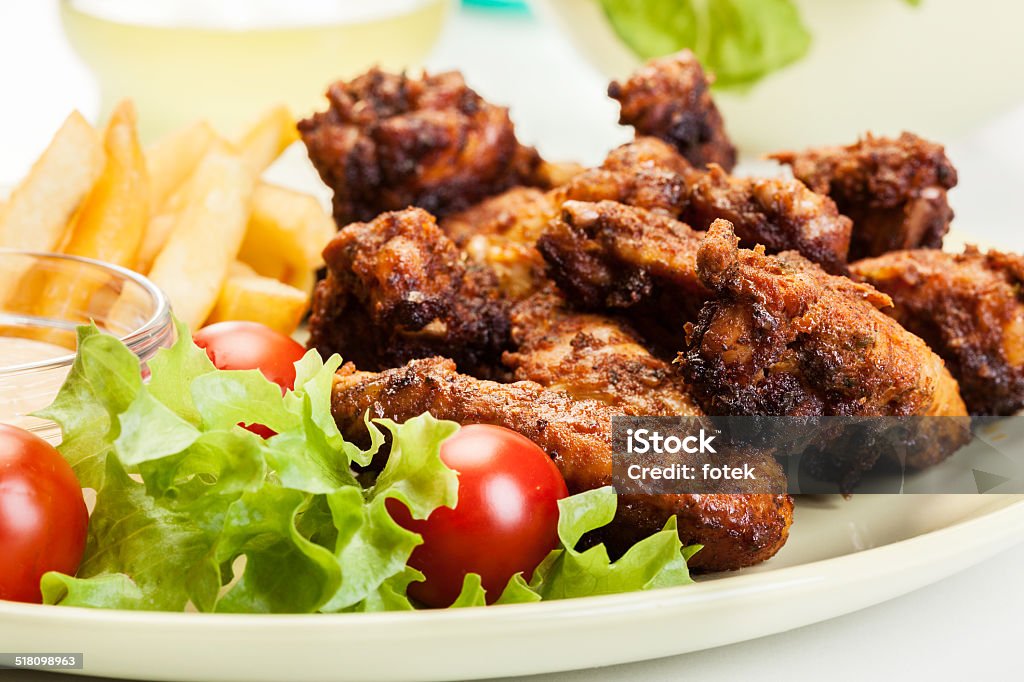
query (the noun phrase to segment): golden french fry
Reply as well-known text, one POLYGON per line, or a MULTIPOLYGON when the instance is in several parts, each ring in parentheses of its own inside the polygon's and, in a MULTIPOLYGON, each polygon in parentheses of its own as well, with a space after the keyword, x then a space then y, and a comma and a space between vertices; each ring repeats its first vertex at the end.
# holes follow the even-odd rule
POLYGON ((285 106, 281 105, 266 111, 234 144, 250 169, 258 176, 290 145, 298 139, 296 120, 285 106))
POLYGON ((135 109, 130 100, 124 100, 113 110, 104 135, 106 162, 103 172, 71 224, 70 238, 63 250, 69 254, 87 257, 127 267, 133 266, 149 218, 150 198, 146 161, 138 140, 135 109))
POLYGON ((53 251, 61 241, 73 214, 101 174, 105 158, 102 140, 93 127, 76 111, 68 117, 30 171, 9 197, 0 228, 0 246, 39 251, 53 251))
MULTIPOLYGON (((195 168, 193 171, 177 189, 173 191, 160 208, 159 214, 175 214, 180 212, 185 206, 190 196, 195 193, 190 189, 195 173, 195 168)), ((220 136, 215 136, 209 143, 204 157, 215 152, 231 155, 238 155, 238 150, 220 136)))
MULTIPOLYGON (((63 124, 28 174, 13 191, 0 218, 0 246, 35 251, 54 251, 65 240, 69 221, 103 170, 105 155, 101 138, 78 112, 73 112, 63 124)), ((0 273, 0 301, 19 298, 21 305, 32 305, 34 289, 24 279, 28 270, 26 266, 7 269, 0 273)))
POLYGON ((239 254, 239 259, 253 267, 261 275, 274 278, 308 292, 314 280, 313 272, 323 264, 321 252, 337 230, 333 221, 314 197, 270 184, 262 183, 256 187, 246 236, 239 254))
POLYGON ((255 180, 253 174, 239 155, 213 151, 204 158, 189 181, 188 195, 163 248, 157 256, 149 273, 149 278, 166 292, 179 319, 196 328, 207 318, 215 303, 244 237, 255 180))
MULTIPOLYGON (((114 109, 104 134, 105 165, 100 177, 72 220, 68 237, 61 250, 67 254, 90 258, 125 267, 132 267, 148 221, 149 207, 149 190, 145 162, 138 140, 134 105, 126 99, 114 109)), ((74 317, 90 308, 86 303, 104 283, 100 281, 83 282, 70 275, 51 274, 38 277, 33 272, 31 288, 36 301, 35 308, 40 315, 62 315, 74 317)))
POLYGON ((157 257, 164 247, 178 219, 178 215, 174 213, 162 213, 151 217, 146 228, 138 253, 134 269, 140 273, 147 274, 150 270, 157 257))
POLYGON ((217 134, 207 121, 200 121, 170 133, 148 146, 145 151, 147 171, 150 179, 151 205, 154 212, 160 211, 178 188, 182 186, 217 138, 217 134))
POLYGON ((271 278, 258 275, 245 266, 235 266, 227 280, 207 323, 231 320, 239 320, 260 322, 284 334, 291 335, 297 328, 308 305, 308 298, 305 293, 271 278))

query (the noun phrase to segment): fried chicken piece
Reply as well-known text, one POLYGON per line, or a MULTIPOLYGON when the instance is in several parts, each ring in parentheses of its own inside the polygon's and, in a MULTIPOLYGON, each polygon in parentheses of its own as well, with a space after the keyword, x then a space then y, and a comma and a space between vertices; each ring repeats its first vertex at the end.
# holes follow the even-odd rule
POLYGON ((498 364, 509 340, 508 305, 497 296, 496 281, 490 271, 470 263, 438 227, 433 217, 422 209, 411 209, 383 214, 370 223, 353 223, 341 230, 324 251, 328 276, 318 284, 313 299, 309 346, 320 351, 324 358, 335 352, 367 369, 382 369, 399 365, 410 359, 442 354, 455 360, 463 371, 486 374, 498 364))
POLYGON ((448 217, 441 222, 441 228, 475 263, 491 268, 497 277, 499 287, 505 296, 512 300, 521 300, 544 285, 543 262, 535 247, 537 237, 557 211, 556 199, 551 192, 543 192, 534 188, 519 187, 483 201, 475 206, 448 217))
MULTIPOLYGON (((681 355, 682 371, 701 408, 713 415, 844 416, 932 416, 965 417, 967 413, 956 383, 942 361, 926 344, 878 309, 892 304, 888 296, 867 285, 830 275, 794 252, 767 257, 762 249, 742 250, 727 221, 716 221, 699 248, 696 267, 704 284, 715 293, 689 331, 686 351, 681 355)), ((907 465, 920 468, 940 461, 964 444, 969 436, 966 420, 930 420, 920 428, 932 430, 907 452, 907 465)))
POLYGON ((612 151, 602 166, 602 170, 636 176, 634 191, 613 193, 588 190, 588 186, 600 186, 599 176, 584 173, 576 177, 565 198, 586 201, 613 200, 642 208, 662 211, 700 230, 706 230, 716 218, 730 219, 742 244, 751 247, 761 243, 771 252, 795 250, 834 274, 844 272, 851 231, 850 220, 840 214, 833 201, 810 190, 800 182, 784 178, 751 178, 731 176, 720 165, 712 164, 705 170, 695 169, 664 143, 650 137, 637 139, 612 151))
POLYGON ((442 220, 441 227, 476 262, 487 265, 495 270, 503 293, 516 301, 544 288, 545 282, 543 260, 534 245, 549 222, 557 216, 563 203, 570 200, 598 201, 609 200, 674 215, 682 209, 686 199, 686 190, 680 172, 690 167, 674 149, 654 138, 639 138, 612 151, 601 168, 589 169, 573 176, 565 185, 546 192, 526 187, 514 188, 442 220))
POLYGON ((531 380, 547 388, 564 392, 579 400, 599 400, 626 414, 642 416, 698 416, 701 412, 689 395, 685 382, 669 363, 655 357, 643 346, 639 335, 622 322, 607 316, 571 311, 558 293, 550 289, 524 300, 514 307, 511 319, 513 344, 517 350, 504 354, 504 364, 511 369, 516 380, 531 380))
POLYGON ((977 415, 1011 415, 1024 407, 1024 257, 996 251, 983 252, 969 246, 961 255, 932 250, 899 251, 851 264, 853 277, 869 283, 892 298, 896 307, 886 310, 904 327, 922 338, 946 363, 959 381, 962 394, 971 413, 977 415))
MULTIPOLYGON (((349 363, 336 376, 332 406, 334 417, 346 438, 358 443, 367 443, 364 415, 387 417, 400 422, 427 411, 439 418, 466 424, 480 423, 500 425, 517 431, 538 444, 555 462, 573 493, 608 485, 612 476, 611 421, 616 409, 594 400, 578 400, 528 381, 504 384, 481 380, 458 374, 450 361, 436 358, 413 361, 403 367, 376 374, 356 371, 349 363)), ((705 545, 689 562, 695 570, 729 570, 758 563, 772 557, 785 542, 792 519, 792 500, 786 495, 774 495, 761 492, 780 482, 761 480, 753 484, 749 495, 690 495, 622 496, 615 521, 601 531, 599 539, 619 553, 638 539, 659 530, 671 515, 677 516, 681 541, 705 545)))
POLYGON ((905 131, 896 139, 868 135, 853 145, 774 154, 772 158, 792 167, 794 175, 815 191, 832 197, 843 214, 851 217, 854 226, 850 251, 850 260, 880 255, 889 251, 918 248, 940 248, 953 215, 947 200, 947 191, 957 185, 957 173, 941 145, 927 141, 905 131))
POLYGON ((693 165, 669 144, 655 137, 647 136, 638 136, 633 140, 619 146, 610 151, 602 163, 601 168, 606 170, 635 172, 646 169, 656 168, 682 175, 694 169, 693 165))
POLYGON ((698 60, 690 50, 684 50, 675 54, 649 61, 623 83, 613 80, 608 89, 608 95, 619 102, 621 107, 620 124, 633 126, 637 134, 657 137, 671 144, 694 166, 701 168, 710 163, 715 163, 730 171, 736 162, 736 150, 726 134, 721 115, 713 100, 709 89, 713 79, 705 74, 698 60))
POLYGON ((460 73, 450 72, 414 78, 373 69, 353 80, 333 83, 327 93, 330 108, 298 123, 309 156, 324 182, 334 191, 334 216, 339 227, 358 220, 371 220, 382 212, 416 205, 438 215, 454 212, 513 186, 541 183, 549 172, 542 172, 540 157, 534 149, 518 143, 507 109, 488 103, 466 85, 460 73))
POLYGON ((751 178, 730 176, 721 167, 713 166, 706 172, 689 174, 687 181, 689 188, 686 206, 679 218, 699 230, 706 230, 716 218, 730 221, 744 246, 763 245, 772 253, 793 249, 833 274, 845 274, 852 227, 850 219, 840 214, 834 202, 826 196, 812 191, 799 181, 786 178, 751 178))
POLYGON ((684 224, 662 214, 607 201, 595 203, 568 201, 562 207, 561 217, 551 223, 536 244, 548 265, 548 273, 575 306, 597 311, 615 310, 626 314, 657 354, 670 358, 675 355, 684 323, 694 319, 710 293, 698 276, 695 262, 702 235, 684 224))

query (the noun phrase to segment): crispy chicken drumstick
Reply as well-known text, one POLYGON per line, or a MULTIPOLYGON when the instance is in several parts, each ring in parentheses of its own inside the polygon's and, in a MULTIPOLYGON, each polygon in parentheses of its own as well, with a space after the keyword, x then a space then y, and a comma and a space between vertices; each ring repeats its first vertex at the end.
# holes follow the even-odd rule
MULTIPOLYGON (((505 426, 530 438, 549 454, 562 473, 572 493, 610 484, 612 472, 611 417, 620 411, 596 400, 578 400, 528 381, 505 384, 476 379, 457 373, 452 361, 436 358, 413 361, 406 366, 377 374, 356 371, 350 364, 343 367, 336 378, 332 410, 345 437, 366 443, 364 414, 402 421, 427 411, 439 418, 465 423, 484 423, 505 426)), ((662 527, 671 514, 677 517, 682 542, 705 545, 688 563, 695 570, 729 570, 758 563, 774 555, 785 542, 792 519, 792 500, 786 495, 764 494, 756 487, 743 495, 673 495, 621 496, 616 520, 599 535, 612 551, 620 551, 662 527)), ((765 480, 751 484, 764 487, 765 480)))
MULTIPOLYGON (((711 229, 697 253, 697 269, 704 284, 715 293, 690 331, 686 352, 681 355, 683 373, 703 410, 714 415, 873 416, 924 416, 965 417, 967 413, 956 383, 939 357, 921 340, 878 309, 892 304, 888 297, 871 287, 828 274, 795 253, 767 256, 760 250, 739 249, 729 223, 719 220, 711 229)), ((941 461, 966 442, 966 423, 943 419, 926 423, 932 435, 907 453, 907 465, 922 467, 941 461)))

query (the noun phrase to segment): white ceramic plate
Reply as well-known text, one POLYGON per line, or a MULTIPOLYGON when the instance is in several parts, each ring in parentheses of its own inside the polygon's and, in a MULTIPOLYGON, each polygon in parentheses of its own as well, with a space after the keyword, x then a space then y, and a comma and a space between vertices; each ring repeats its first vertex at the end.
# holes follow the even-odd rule
POLYGON ((86 674, 151 680, 273 682, 463 679, 548 672, 656 658, 751 639, 820 621, 887 600, 928 584, 982 560, 1024 538, 1024 495, 860 495, 848 500, 837 497, 800 498, 792 538, 776 558, 760 566, 740 572, 703 578, 695 585, 651 592, 533 604, 433 612, 291 616, 176 614, 100 611, 0 602, 0 649, 10 652, 83 652, 86 674))

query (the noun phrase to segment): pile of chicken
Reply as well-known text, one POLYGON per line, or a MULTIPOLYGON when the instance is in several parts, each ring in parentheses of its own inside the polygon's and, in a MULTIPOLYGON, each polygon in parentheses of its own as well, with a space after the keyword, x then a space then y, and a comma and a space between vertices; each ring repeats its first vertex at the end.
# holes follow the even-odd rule
MULTIPOLYGON (((945 195, 958 179, 942 148, 908 133, 894 140, 869 136, 854 145, 775 155, 796 177, 753 178, 730 175, 736 159, 700 64, 686 52, 650 62, 630 78, 609 87, 636 139, 612 151, 596 169, 550 163, 517 140, 507 109, 483 101, 456 72, 418 78, 375 71, 329 88, 329 109, 299 124, 310 158, 334 193, 334 214, 341 231, 324 251, 328 274, 315 291, 310 346, 348 359, 336 378, 333 413, 348 438, 366 439, 364 415, 408 418, 425 411, 457 422, 500 424, 526 435, 550 454, 573 492, 610 484, 612 415, 930 415, 1009 414, 1024 405, 1024 258, 997 252, 938 252, 952 216, 945 195)), ((660 528, 675 514, 682 541, 705 546, 690 562, 699 571, 734 569, 766 560, 785 543, 792 520, 793 500, 762 480, 741 495, 623 496, 615 522, 595 538, 615 551, 660 528)), ((912 458, 917 467, 940 461, 965 442, 962 431, 939 429, 912 458)))

